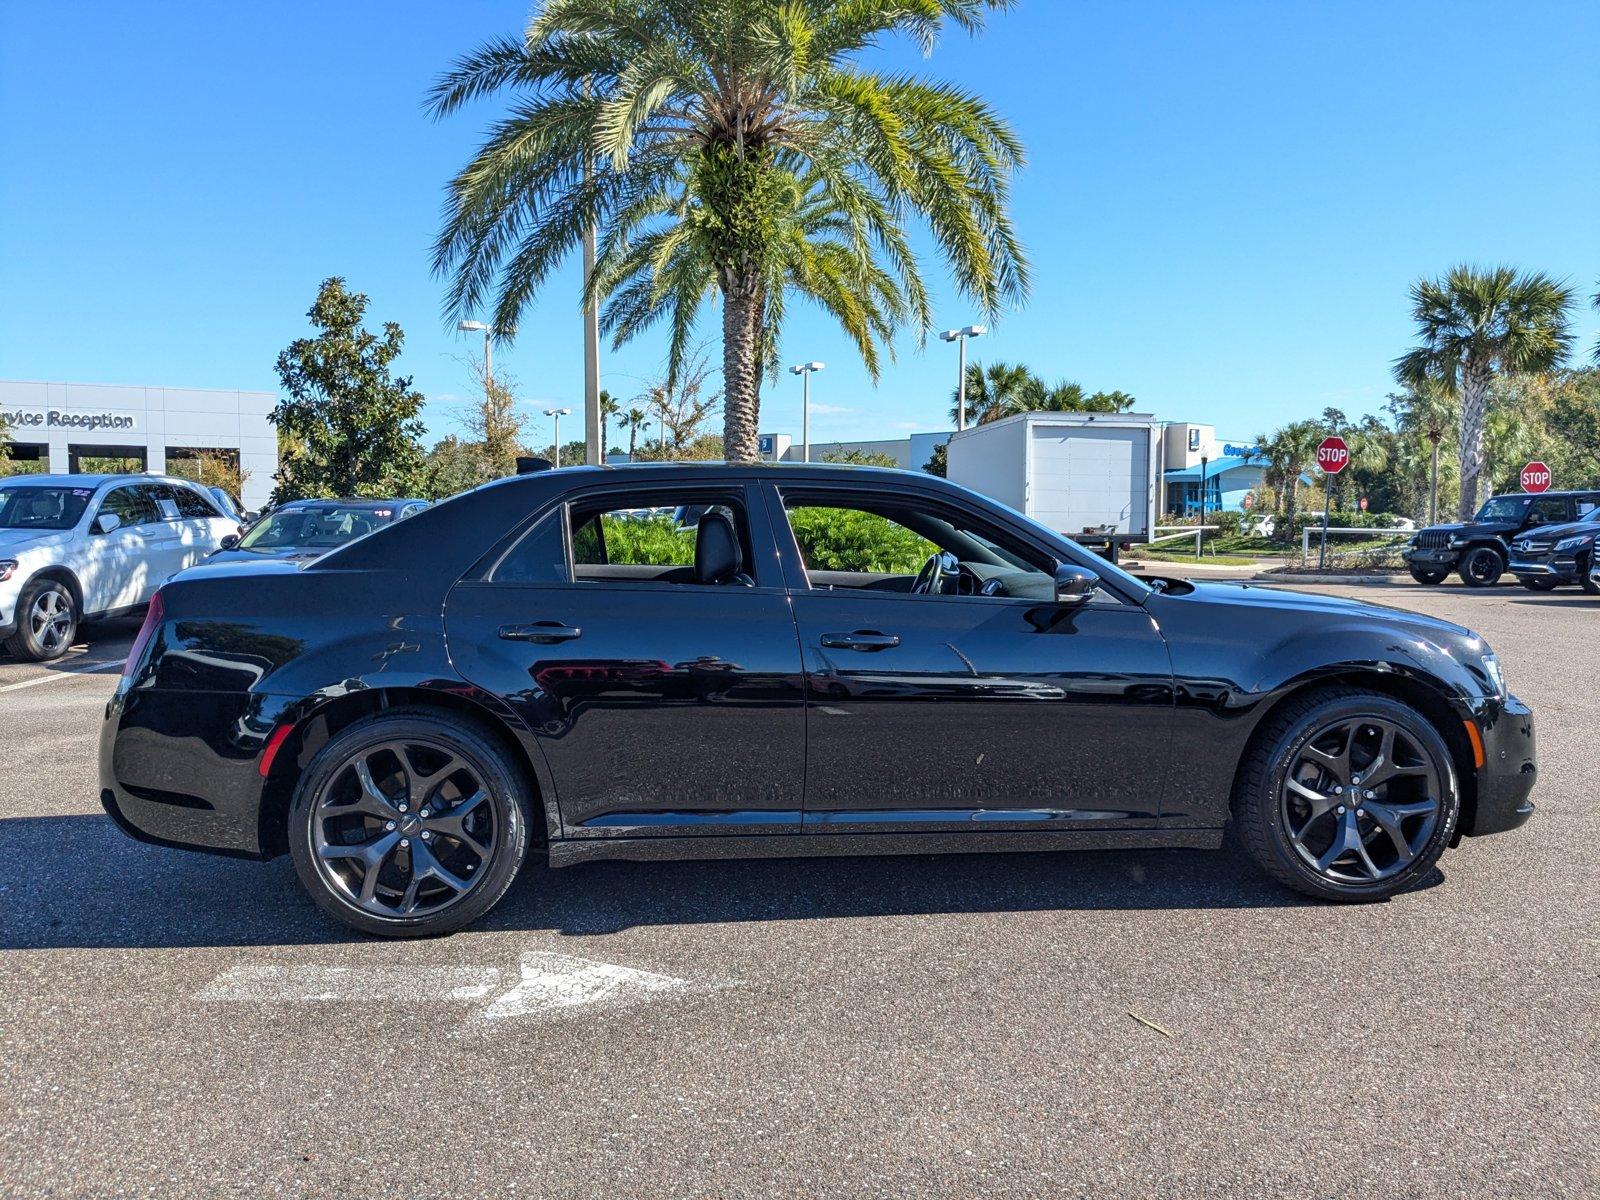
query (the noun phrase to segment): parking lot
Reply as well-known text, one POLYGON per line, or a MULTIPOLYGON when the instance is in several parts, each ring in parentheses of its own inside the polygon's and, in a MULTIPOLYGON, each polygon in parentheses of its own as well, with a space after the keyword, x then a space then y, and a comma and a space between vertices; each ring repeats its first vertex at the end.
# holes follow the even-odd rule
POLYGON ((286 858, 262 865, 142 846, 117 833, 95 800, 97 721, 136 623, 97 628, 90 649, 50 668, 0 660, 0 724, 7 752, 0 802, 0 1186, 5 1195, 525 1195, 1032 1195, 1585 1196, 1600 1189, 1600 822, 1593 790, 1600 599, 1503 587, 1481 594, 1448 587, 1332 587, 1328 591, 1427 611, 1477 628, 1498 649, 1512 688, 1535 707, 1542 741, 1538 813, 1523 831, 1464 843, 1425 887, 1382 906, 1321 907, 1270 884, 1233 851, 590 865, 554 872, 535 866, 481 926, 443 940, 404 944, 361 939, 322 916, 302 893, 286 858))

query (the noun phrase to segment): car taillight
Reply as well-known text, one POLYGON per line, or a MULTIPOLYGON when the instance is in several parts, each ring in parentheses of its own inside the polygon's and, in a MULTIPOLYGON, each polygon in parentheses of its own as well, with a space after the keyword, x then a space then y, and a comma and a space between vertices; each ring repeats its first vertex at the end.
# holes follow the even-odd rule
POLYGON ((146 615, 126 658, 122 673, 123 678, 131 677, 138 664, 142 659, 155 630, 162 618, 164 610, 161 590, 159 588, 151 598, 146 615))

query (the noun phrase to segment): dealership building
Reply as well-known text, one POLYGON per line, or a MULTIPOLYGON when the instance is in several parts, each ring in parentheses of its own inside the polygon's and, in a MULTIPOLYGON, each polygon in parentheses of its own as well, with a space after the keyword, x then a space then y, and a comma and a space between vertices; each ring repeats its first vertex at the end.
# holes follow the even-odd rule
POLYGON ((39 382, 0 381, 0 418, 8 428, 10 451, 5 471, 31 470, 55 473, 148 472, 198 477, 194 465, 207 458, 237 467, 243 475, 241 502, 249 510, 266 504, 278 466, 276 431, 267 418, 278 400, 271 392, 39 382))

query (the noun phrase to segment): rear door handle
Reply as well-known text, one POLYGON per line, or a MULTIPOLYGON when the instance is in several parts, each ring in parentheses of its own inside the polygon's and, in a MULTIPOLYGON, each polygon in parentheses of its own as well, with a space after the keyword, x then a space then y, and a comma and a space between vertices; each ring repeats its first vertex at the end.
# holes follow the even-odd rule
POLYGON ((527 624, 507 625, 501 626, 498 632, 499 638, 504 640, 528 642, 540 644, 553 644, 575 640, 583 635, 581 628, 569 626, 557 621, 544 621, 527 624))
POLYGON ((825 633, 820 636, 820 644, 826 648, 846 649, 866 652, 877 651, 897 647, 900 643, 899 636, 871 630, 860 630, 849 633, 825 633))

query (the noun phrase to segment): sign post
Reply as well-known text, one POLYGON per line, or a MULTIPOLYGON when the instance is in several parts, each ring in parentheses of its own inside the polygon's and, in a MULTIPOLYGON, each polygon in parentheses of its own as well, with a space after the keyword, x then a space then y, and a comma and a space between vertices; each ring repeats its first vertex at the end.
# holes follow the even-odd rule
POLYGON ((1324 514, 1319 563, 1319 571, 1325 569, 1327 541, 1331 506, 1331 492, 1332 478, 1346 467, 1350 460, 1350 453, 1344 438, 1332 434, 1320 443, 1316 455, 1317 464, 1325 476, 1325 493, 1324 514))
POLYGON ((1525 465, 1520 474, 1520 484, 1525 492, 1537 494, 1547 491, 1551 486, 1553 478, 1550 468, 1544 462, 1535 460, 1525 465))

